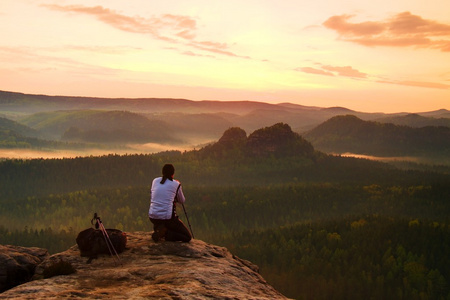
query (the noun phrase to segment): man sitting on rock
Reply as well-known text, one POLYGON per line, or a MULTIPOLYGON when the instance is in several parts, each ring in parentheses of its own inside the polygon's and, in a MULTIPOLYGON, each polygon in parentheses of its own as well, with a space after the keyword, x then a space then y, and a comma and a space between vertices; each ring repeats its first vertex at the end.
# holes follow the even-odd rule
POLYGON ((167 241, 177 241, 188 242, 192 239, 190 232, 176 214, 176 203, 178 202, 183 204, 186 201, 179 181, 173 179, 175 170, 172 164, 165 164, 162 170, 162 177, 158 177, 153 180, 151 190, 151 199, 149 211, 149 218, 154 227, 154 232, 152 235, 152 239, 156 242, 160 241, 164 239, 167 241))

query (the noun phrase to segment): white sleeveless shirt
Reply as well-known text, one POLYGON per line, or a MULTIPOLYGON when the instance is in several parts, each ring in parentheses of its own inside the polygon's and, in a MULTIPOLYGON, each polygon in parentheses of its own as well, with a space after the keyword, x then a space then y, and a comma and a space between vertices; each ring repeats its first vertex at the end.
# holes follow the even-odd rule
POLYGON ((173 201, 177 195, 177 202, 181 203, 185 203, 185 198, 180 185, 182 185, 176 180, 172 181, 168 179, 162 184, 160 183, 163 177, 158 177, 153 180, 151 190, 151 199, 149 211, 149 217, 155 219, 159 219, 164 220, 171 219, 172 215, 173 207, 173 201), (178 190, 178 185, 180 187, 178 190))

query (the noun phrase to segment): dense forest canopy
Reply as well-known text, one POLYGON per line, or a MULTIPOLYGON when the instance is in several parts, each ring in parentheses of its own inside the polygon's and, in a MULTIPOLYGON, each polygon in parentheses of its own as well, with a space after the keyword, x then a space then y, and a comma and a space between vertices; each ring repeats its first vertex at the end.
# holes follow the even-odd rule
POLYGON ((258 264, 264 277, 276 288, 288 296, 297 299, 448 299, 450 295, 450 264, 447 253, 450 247, 450 175, 446 169, 404 170, 385 163, 348 157, 330 156, 315 150, 311 144, 286 124, 280 123, 247 134, 244 129, 233 127, 226 131, 218 142, 193 151, 171 151, 145 155, 114 155, 65 159, 7 160, 0 161, 0 243, 45 247, 54 253, 72 246, 78 232, 91 226, 90 220, 95 211, 101 216, 106 227, 129 231, 142 230, 150 232, 152 228, 147 216, 151 179, 160 175, 162 165, 169 162, 176 166, 175 177, 181 181, 187 199, 186 207, 196 238, 228 247, 233 253, 258 264))

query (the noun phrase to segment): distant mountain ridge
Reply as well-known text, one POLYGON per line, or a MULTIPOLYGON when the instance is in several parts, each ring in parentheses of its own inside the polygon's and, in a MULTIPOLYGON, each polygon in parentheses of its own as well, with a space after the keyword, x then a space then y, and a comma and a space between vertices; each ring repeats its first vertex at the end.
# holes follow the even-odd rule
MULTIPOLYGON (((403 125, 413 127, 439 126, 450 127, 450 118, 441 117, 427 117, 428 114, 421 115, 414 113, 415 114, 410 114, 399 116, 386 117, 375 120, 382 123, 392 123, 396 125, 403 125)), ((442 112, 445 116, 445 110, 440 110, 435 112, 437 116, 442 112)), ((450 117, 450 113, 449 116, 450 117)))
MULTIPOLYGON (((88 97, 60 96, 36 95, 4 91, 0 91, 0 111, 12 112, 33 113, 46 111, 95 109, 108 110, 123 110, 142 113, 148 112, 152 113, 159 112, 210 113, 215 112, 230 113, 244 115, 257 110, 276 110, 280 111, 287 110, 291 112, 306 112, 311 114, 318 113, 327 119, 332 116, 338 114, 354 114, 365 119, 371 119, 387 115, 383 113, 368 113, 355 111, 342 107, 331 107, 327 108, 286 103, 273 104, 255 101, 220 101, 208 100, 196 101, 184 99, 164 98, 110 98, 88 97)), ((428 117, 441 116, 450 117, 450 111, 444 109, 440 109, 435 111, 419 113, 428 117)), ((409 113, 398 113, 391 116, 401 116, 406 115, 409 113)))
POLYGON ((109 110, 125 110, 133 112, 184 112, 188 113, 209 112, 217 112, 244 113, 252 111, 256 109, 271 108, 277 107, 277 105, 262 102, 250 101, 212 101, 210 100, 196 101, 184 99, 164 98, 108 98, 86 97, 60 96, 34 95, 19 93, 0 91, 0 111, 4 110, 33 113, 45 111, 68 110, 96 109, 109 110))
POLYGON ((443 127, 429 126, 417 128, 389 123, 382 123, 362 120, 355 116, 351 115, 337 116, 332 118, 318 126, 304 135, 318 150, 337 153, 346 153, 346 152, 379 156, 433 155, 439 155, 450 157, 450 127, 443 127))
MULTIPOLYGON (((97 143, 118 146, 157 144, 176 148, 195 148, 218 140, 224 131, 233 127, 242 128, 245 132, 250 132, 279 123, 288 124, 293 131, 304 136, 329 119, 341 115, 353 115, 363 121, 376 121, 380 123, 389 123, 419 128, 429 126, 444 126, 450 129, 450 111, 443 109, 431 112, 417 113, 399 113, 391 114, 358 112, 342 107, 333 107, 325 108, 288 103, 272 104, 254 101, 195 101, 184 99, 140 98, 108 98, 32 95, 19 93, 0 91, 0 117, 16 122, 14 131, 5 124, 0 123, 0 130, 4 133, 0 140, 35 137, 58 142, 97 143)), ((33 148, 37 141, 28 143, 33 148)))

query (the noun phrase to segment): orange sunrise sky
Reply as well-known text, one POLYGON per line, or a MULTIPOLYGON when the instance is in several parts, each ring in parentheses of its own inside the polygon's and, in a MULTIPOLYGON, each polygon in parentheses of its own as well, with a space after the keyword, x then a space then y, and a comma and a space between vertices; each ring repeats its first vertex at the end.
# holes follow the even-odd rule
POLYGON ((339 106, 366 112, 419 112, 450 108, 450 0, 381 0, 377 1, 355 0, 299 0, 255 0, 237 1, 191 0, 187 1, 163 0, 0 0, 0 90, 36 94, 101 97, 149 97, 182 98, 194 100, 248 100, 275 103, 289 102, 303 105, 324 107, 339 106))

